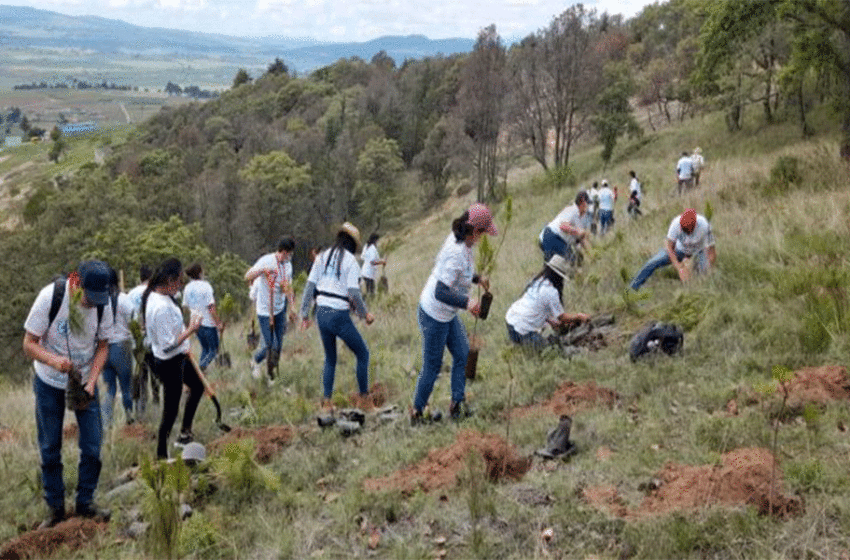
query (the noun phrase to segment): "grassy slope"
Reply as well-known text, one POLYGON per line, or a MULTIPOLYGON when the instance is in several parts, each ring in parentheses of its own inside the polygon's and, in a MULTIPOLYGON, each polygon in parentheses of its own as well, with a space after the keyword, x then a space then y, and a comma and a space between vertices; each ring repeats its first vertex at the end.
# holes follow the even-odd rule
MULTIPOLYGON (((450 558, 617 558, 624 549, 639 558, 734 558, 835 557, 849 549, 850 505, 847 498, 846 437, 835 426, 850 419, 845 403, 827 406, 808 424, 794 421, 779 428, 780 456, 790 489, 806 497, 807 515, 784 523, 758 517, 749 511, 704 511, 627 524, 583 504, 575 495, 585 485, 614 484, 632 507, 642 498, 638 488, 667 461, 691 464, 715 463, 722 452, 738 447, 770 446, 771 426, 764 407, 742 407, 738 418, 717 415, 739 388, 767 383, 773 365, 843 364, 848 348, 846 333, 837 333, 826 351, 808 355, 798 334, 807 311, 805 296, 788 284, 816 269, 819 262, 791 232, 835 233, 840 269, 846 271, 847 176, 835 159, 836 145, 831 137, 803 143, 792 125, 755 128, 731 137, 714 114, 656 134, 603 173, 624 192, 628 169, 635 169, 647 187, 644 219, 631 224, 624 215, 624 198, 618 202, 615 233, 594 245, 593 255, 564 300, 568 311, 615 311, 622 336, 600 353, 565 360, 552 354, 534 358, 505 354, 504 312, 542 263, 535 239, 540 229, 575 193, 573 188, 555 192, 536 191, 526 182, 511 184, 516 215, 493 277, 495 300, 490 319, 477 327, 487 342, 479 364, 480 378, 467 391, 479 414, 464 426, 504 435, 507 428, 502 412, 513 406, 542 401, 563 381, 594 381, 623 395, 624 408, 585 411, 575 417, 573 436, 584 452, 554 470, 535 468, 520 483, 463 487, 434 495, 363 494, 361 479, 385 475, 423 458, 430 449, 451 443, 459 428, 449 424, 413 429, 404 422, 372 428, 352 441, 313 429, 312 415, 320 393, 321 350, 316 330, 286 335, 283 383, 269 391, 249 379, 243 328, 233 327, 224 342, 234 357, 234 371, 217 371, 212 376, 227 381, 218 395, 226 409, 246 401, 249 391, 258 391, 254 415, 231 421, 245 425, 295 424, 306 433, 268 466, 283 482, 280 491, 246 490, 219 480, 219 492, 195 502, 197 514, 185 527, 184 552, 195 557, 432 558, 437 537, 445 535, 450 558), (649 297, 626 307, 622 268, 629 277, 660 245, 670 219, 686 205, 702 211, 708 201, 714 208, 713 224, 718 241, 718 268, 711 276, 684 287, 667 274, 657 273, 643 289, 649 297), (648 320, 657 318, 689 323, 684 357, 632 365, 625 351, 631 333, 648 320), (708 163, 703 189, 680 200, 671 197, 673 167, 679 151, 701 145, 708 163), (779 155, 792 154, 808 162, 806 185, 784 195, 764 198, 759 189, 779 155), (377 551, 369 552, 364 524, 379 527, 382 537, 377 551), (542 549, 538 536, 543 527, 553 527, 556 537, 548 552, 542 549), (551 505, 534 506, 518 497, 530 492, 551 498, 551 505), (614 450, 611 460, 599 461, 595 451, 602 445, 614 450), (634 417, 624 409, 631 403, 638 409, 634 417)), ((419 292, 452 220, 469 200, 454 200, 387 243, 399 244, 389 255, 390 294, 372 306, 378 321, 371 327, 360 326, 372 352, 371 379, 388 385, 392 403, 408 408, 421 348, 414 315, 419 292)), ((30 389, 13 387, 0 399, 1 423, 11 426, 20 444, 0 446, 0 476, 16 484, 0 498, 0 539, 7 540, 41 514, 30 389)), ((154 442, 131 442, 110 433, 104 447, 103 490, 126 467, 153 453, 154 442)), ((530 418, 511 422, 510 439, 524 453, 543 445, 554 418, 530 418)), ((341 350, 336 385, 340 403, 356 388, 350 353, 341 350)), ((573 160, 582 184, 604 178, 598 167, 598 150, 589 150, 573 160)), ((141 543, 104 540, 100 556, 127 558, 147 557, 141 543)), ((217 437, 208 403, 201 404, 195 431, 205 443, 217 437)), ((438 381, 431 403, 445 410, 449 400, 446 374, 438 381)), ((119 510, 115 532, 137 502, 129 498, 111 504, 119 510)), ((75 480, 75 445, 65 447, 66 478, 75 480)))

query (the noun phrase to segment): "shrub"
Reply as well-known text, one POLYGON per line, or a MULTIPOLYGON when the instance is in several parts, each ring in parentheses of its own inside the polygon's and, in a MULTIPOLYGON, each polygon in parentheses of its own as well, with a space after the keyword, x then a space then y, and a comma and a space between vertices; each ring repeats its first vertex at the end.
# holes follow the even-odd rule
POLYGON ((792 185, 797 186, 801 185, 803 178, 800 170, 801 166, 801 162, 798 158, 791 156, 780 156, 771 170, 769 180, 764 189, 765 194, 777 194, 786 192, 790 189, 792 185))

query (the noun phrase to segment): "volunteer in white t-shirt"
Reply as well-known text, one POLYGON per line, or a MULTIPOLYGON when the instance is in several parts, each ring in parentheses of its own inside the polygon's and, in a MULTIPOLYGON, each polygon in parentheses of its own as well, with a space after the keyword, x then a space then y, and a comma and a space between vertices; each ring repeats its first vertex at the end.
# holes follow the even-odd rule
POLYGON ((376 244, 380 236, 376 233, 370 234, 370 236, 361 254, 361 258, 363 262, 360 275, 364 282, 366 295, 374 295, 375 291, 375 270, 377 266, 386 264, 386 260, 380 258, 376 244))
POLYGON ((163 387, 162 417, 158 432, 157 459, 168 459, 167 441, 178 414, 184 384, 191 389, 185 404, 180 434, 176 443, 185 444, 193 442, 192 426, 195 413, 205 389, 189 359, 190 345, 189 339, 200 327, 200 317, 194 317, 188 326, 184 327, 182 310, 175 298, 183 283, 183 270, 181 262, 174 257, 165 260, 153 274, 143 295, 142 308, 146 332, 151 344, 154 361, 153 370, 163 387))
POLYGON ((183 303, 192 313, 201 316, 201 323, 197 333, 197 337, 201 345, 201 354, 199 360, 199 366, 204 372, 217 354, 219 346, 219 332, 223 327, 220 319, 217 314, 213 289, 210 283, 205 280, 202 265, 198 263, 194 263, 185 271, 190 280, 183 290, 183 303))
POLYGON ((692 162, 694 186, 699 188, 701 172, 705 165, 705 161, 700 147, 696 147, 691 157, 692 162))
POLYGON ((580 190, 576 195, 574 204, 567 206, 548 224, 544 227, 539 236, 539 245, 543 253, 544 261, 548 261, 555 254, 563 256, 567 261, 574 263, 576 259, 573 248, 573 244, 580 243, 586 246, 587 230, 589 225, 586 220, 590 199, 588 193, 580 190))
POLYGON ((443 354, 446 347, 452 356, 450 417, 459 419, 469 413, 465 403, 465 371, 469 350, 469 344, 464 326, 457 314, 459 310, 466 309, 474 316, 478 316, 481 304, 468 294, 473 283, 479 283, 485 290, 489 290, 489 279, 475 275, 472 248, 485 234, 497 235, 490 210, 482 203, 475 203, 452 223, 452 229, 436 258, 435 264, 420 296, 418 314, 418 321, 423 341, 422 367, 416 386, 411 420, 413 424, 421 423, 423 411, 427 405, 442 365, 443 354))
POLYGON ((102 375, 107 391, 101 406, 103 423, 106 428, 112 424, 113 407, 118 385, 120 384, 122 400, 125 411, 125 419, 127 424, 133 424, 133 399, 131 385, 133 358, 133 337, 129 326, 135 312, 135 308, 128 294, 120 292, 117 273, 110 268, 111 280, 111 302, 115 304, 114 325, 109 335, 109 352, 107 361, 103 369, 102 375))
POLYGON ((108 518, 110 512, 94 507, 93 498, 101 470, 102 425, 96 383, 108 356, 108 335, 112 328, 113 318, 109 296, 110 275, 108 265, 99 261, 85 261, 64 281, 52 282, 39 292, 24 324, 23 351, 33 361, 35 373, 33 380, 38 444, 41 462, 41 479, 45 500, 51 512, 40 528, 53 527, 65 518, 65 491, 61 451, 69 372, 79 372, 85 393, 94 398, 84 408, 74 410, 78 429, 79 462, 77 471, 76 514, 81 516, 108 518), (61 300, 52 321, 50 317, 55 290, 64 290, 61 300))
POLYGON ((368 399, 369 387, 368 379, 369 351, 365 342, 353 323, 350 313, 352 309, 369 325, 374 321, 374 316, 366 310, 359 287, 359 266, 354 255, 360 242, 359 231, 352 223, 346 222, 340 226, 334 245, 319 255, 313 262, 304 292, 300 311, 302 330, 310 327, 309 312, 314 299, 316 303, 316 318, 325 354, 323 370, 323 408, 330 409, 334 385, 337 354, 336 339, 340 338, 356 356, 356 376, 361 400, 368 399))
POLYGON ((287 310, 294 321, 294 293, 292 287, 292 271, 291 257, 296 244, 292 238, 284 238, 278 243, 277 251, 260 257, 246 273, 244 279, 250 284, 257 278, 263 276, 266 285, 260 285, 257 293, 256 310, 259 326, 265 342, 265 347, 257 350, 253 357, 253 375, 259 377, 259 365, 268 355, 268 373, 271 381, 280 357, 280 352, 287 322, 287 310))
POLYGON ((686 190, 690 190, 693 186, 693 162, 690 156, 687 152, 682 152, 682 157, 677 161, 676 171, 678 194, 681 195, 686 190))
POLYGON ((640 209, 642 198, 642 187, 636 175, 635 171, 632 170, 628 172, 630 177, 629 188, 629 198, 627 212, 634 218, 642 214, 640 209))
POLYGON ((686 266, 685 259, 694 258, 694 270, 698 273, 707 272, 716 260, 715 240, 708 220, 703 216, 696 213, 694 209, 688 209, 680 215, 674 218, 669 227, 666 239, 666 246, 648 260, 641 270, 632 281, 631 288, 637 291, 653 273, 657 269, 674 263, 680 279, 685 282, 690 278, 690 272, 686 266))
POLYGON ((543 270, 527 285, 520 299, 514 302, 508 310, 505 317, 509 339, 516 344, 527 345, 539 350, 547 344, 540 333, 547 324, 555 327, 572 323, 587 321, 589 316, 583 313, 567 314, 563 307, 563 294, 564 282, 569 270, 569 263, 559 255, 554 255, 544 266, 543 270))
POLYGON ((614 205, 618 195, 616 186, 612 189, 607 180, 603 180, 602 185, 598 193, 598 210, 599 216, 600 234, 603 235, 610 229, 614 222, 614 205))

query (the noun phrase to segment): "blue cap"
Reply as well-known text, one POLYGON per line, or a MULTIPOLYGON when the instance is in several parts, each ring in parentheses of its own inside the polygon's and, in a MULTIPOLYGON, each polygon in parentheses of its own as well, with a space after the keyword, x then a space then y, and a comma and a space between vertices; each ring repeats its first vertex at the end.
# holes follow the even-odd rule
POLYGON ((110 270, 107 264, 101 261, 86 261, 79 264, 77 271, 79 275, 81 285, 84 290, 87 301, 93 305, 106 305, 109 301, 111 278, 110 270))

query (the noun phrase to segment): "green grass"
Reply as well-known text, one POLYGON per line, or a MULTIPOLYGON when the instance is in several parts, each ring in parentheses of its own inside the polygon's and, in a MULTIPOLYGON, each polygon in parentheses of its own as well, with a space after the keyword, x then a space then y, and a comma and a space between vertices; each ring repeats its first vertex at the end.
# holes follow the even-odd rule
MULTIPOLYGON (((536 239, 541 227, 575 196, 574 186, 553 192, 534 186, 535 166, 513 173, 514 220, 492 276, 494 300, 490 319, 476 326, 486 345, 480 356, 479 379, 467 387, 478 414, 463 426, 444 424, 412 429, 404 420, 383 426, 371 421, 362 435, 344 441, 334 432, 320 432, 312 418, 321 393, 322 348, 315 329, 286 334, 280 384, 270 390, 250 377, 244 324, 231 326, 224 338, 235 368, 211 371, 210 378, 224 381, 218 396, 226 412, 245 403, 254 392, 253 416, 224 418, 233 425, 293 424, 300 435, 265 467, 279 479, 280 489, 254 484, 251 493, 212 467, 202 476, 190 498, 197 515, 183 525, 177 552, 188 558, 272 557, 289 558, 432 558, 443 548, 452 558, 774 558, 839 557, 850 548, 846 434, 836 427, 850 424, 845 402, 795 416, 778 428, 778 455, 788 491, 804 495, 806 514, 781 522, 758 516, 752 509, 710 509, 629 521, 615 518, 582 502, 580 490, 593 485, 614 485, 632 509, 644 496, 637 488, 668 462, 699 465, 716 463, 721 454, 736 448, 772 445, 771 406, 740 404, 736 418, 722 414, 729 400, 771 381, 771 368, 845 364, 848 348, 847 326, 840 318, 842 298, 825 295, 821 304, 807 299, 809 293, 829 294, 832 270, 847 274, 846 209, 847 170, 837 159, 837 146, 830 132, 804 143, 792 122, 764 128, 748 122, 742 133, 727 134, 721 116, 712 113, 621 147, 629 159, 615 157, 611 168, 600 172, 597 148, 573 155, 578 185, 605 178, 625 190, 628 169, 635 169, 647 184, 643 220, 630 222, 619 199, 614 234, 594 242, 592 255, 564 297, 569 312, 615 312, 619 332, 602 351, 565 360, 551 352, 539 357, 514 352, 506 362, 504 313, 542 264, 536 239), (469 464, 460 487, 432 493, 364 493, 363 478, 384 476, 420 461, 432 449, 452 444, 459 429, 472 428, 505 436, 507 408, 545 401, 557 386, 567 380, 609 387, 621 395, 621 407, 592 409, 576 414, 572 437, 582 452, 551 470, 536 465, 520 482, 491 485, 469 464), (710 201, 719 257, 713 274, 682 286, 672 275, 655 274, 644 287, 646 297, 626 304, 621 296, 625 282, 662 243, 669 221, 687 205, 702 211, 710 201), (631 334, 652 319, 676 321, 686 327, 684 355, 632 364, 626 351, 631 334), (703 188, 680 199, 670 197, 677 152, 700 145, 708 162, 703 188), (801 161, 802 184, 766 197, 748 186, 767 181, 778 158, 790 154, 801 161), (823 324, 830 343, 814 347, 802 336, 814 317, 823 324), (539 533, 550 526, 556 537, 544 547, 539 533), (607 461, 598 460, 596 452, 602 445, 613 452, 607 461), (377 550, 368 549, 372 530, 381 533, 377 550), (549 497, 540 503, 525 498, 530 494, 549 497)), ((467 194, 382 241, 395 244, 386 269, 391 292, 371 302, 375 325, 358 325, 372 352, 371 380, 389 387, 390 402, 406 410, 411 400, 421 351, 415 313, 418 296, 452 221, 470 201, 467 194)), ((12 427, 18 444, 0 444, 0 477, 13 483, 0 497, 0 541, 10 539, 42 516, 30 388, 6 385, 0 399, 0 423, 12 427)), ((154 442, 134 442, 111 434, 105 440, 100 495, 110 488, 118 473, 154 452, 154 442)), ((512 418, 509 438, 522 454, 541 447, 557 418, 512 418)), ((341 404, 356 390, 352 354, 341 349, 335 388, 341 404)), ((145 558, 143 543, 130 541, 101 550, 81 551, 79 557, 145 558)), ((194 425, 199 441, 208 442, 219 436, 210 403, 203 400, 194 425)), ((75 484, 76 444, 65 442, 64 454, 69 493, 75 484)), ((431 405, 446 410, 450 398, 445 371, 436 384, 431 405)), ((115 532, 126 524, 133 503, 116 503, 115 532)), ((27 147, 29 157, 39 157, 41 146, 27 147)), ((0 174, 21 163, 0 162, 0 174)))

